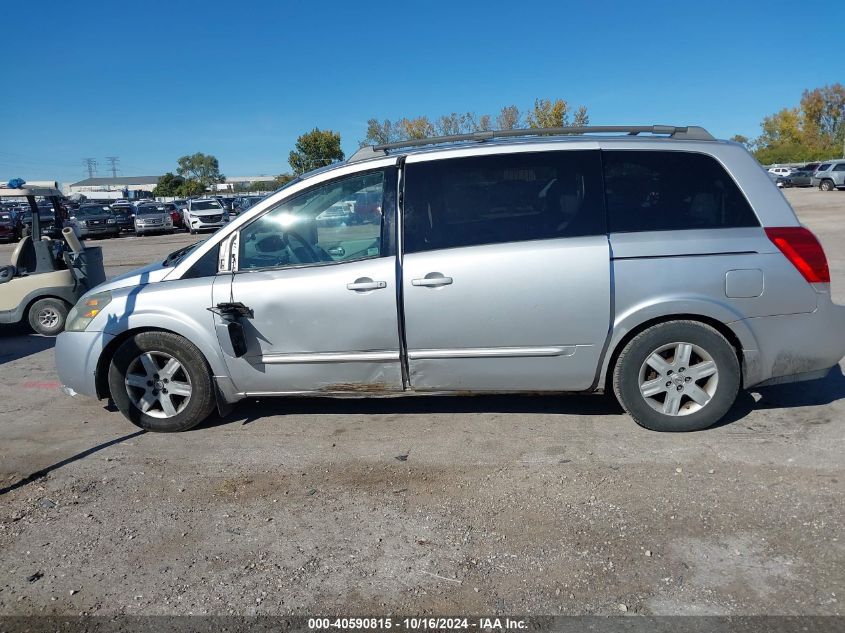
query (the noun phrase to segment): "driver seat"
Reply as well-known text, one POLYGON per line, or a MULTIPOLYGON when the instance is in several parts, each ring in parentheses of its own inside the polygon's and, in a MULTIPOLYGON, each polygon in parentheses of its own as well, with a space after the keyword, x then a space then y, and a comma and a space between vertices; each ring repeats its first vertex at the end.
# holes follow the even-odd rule
POLYGON ((33 271, 36 267, 36 255, 31 236, 27 235, 20 240, 13 251, 10 264, 17 270, 17 274, 20 274, 33 271))

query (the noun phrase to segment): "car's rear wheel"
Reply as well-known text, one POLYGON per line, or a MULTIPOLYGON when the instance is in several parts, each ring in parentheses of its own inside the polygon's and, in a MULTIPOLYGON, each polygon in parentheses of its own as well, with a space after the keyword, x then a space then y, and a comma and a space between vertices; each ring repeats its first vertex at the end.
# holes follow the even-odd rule
POLYGON ((740 385, 741 373, 738 357, 732 345, 714 328, 696 321, 671 321, 650 327, 636 336, 625 346, 616 363, 613 379, 614 391, 620 403, 639 425, 652 430, 673 432, 698 430, 710 427, 724 417, 734 402, 740 385))
POLYGON ((831 191, 835 189, 833 182, 830 180, 823 180, 820 184, 820 189, 824 191, 831 191))
POLYGON ((62 300, 53 298, 44 298, 33 303, 28 312, 28 319, 30 326, 36 333, 48 336, 54 336, 59 334, 64 328, 68 311, 68 307, 62 300))
POLYGON ((141 332, 119 347, 110 364, 108 378, 111 397, 118 409, 135 425, 148 430, 160 432, 175 432, 188 430, 205 420, 214 408, 214 392, 210 370, 201 352, 187 339, 169 332, 141 332))

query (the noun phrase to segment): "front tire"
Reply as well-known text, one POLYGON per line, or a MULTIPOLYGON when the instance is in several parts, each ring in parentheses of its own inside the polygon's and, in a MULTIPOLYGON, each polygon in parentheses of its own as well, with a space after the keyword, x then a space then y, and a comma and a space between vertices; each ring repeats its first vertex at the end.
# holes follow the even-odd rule
POLYGON ((44 298, 33 303, 28 312, 28 320, 31 328, 37 333, 46 336, 57 336, 64 328, 68 311, 68 307, 62 300, 53 298, 44 298))
POLYGON ((127 341, 118 348, 110 364, 108 378, 111 397, 118 409, 135 425, 147 430, 159 432, 179 432, 195 427, 210 415, 215 405, 213 382, 208 364, 198 348, 185 338, 169 332, 142 332, 127 341))
POLYGON ((732 345, 714 328, 696 321, 672 321, 652 326, 636 336, 625 346, 616 363, 613 378, 614 391, 621 405, 639 425, 651 430, 669 432, 693 431, 708 428, 720 420, 733 405, 740 385, 741 373, 738 357, 732 345))
POLYGON ((823 191, 833 191, 835 187, 834 186, 832 181, 828 180, 823 180, 820 184, 820 189, 823 191))

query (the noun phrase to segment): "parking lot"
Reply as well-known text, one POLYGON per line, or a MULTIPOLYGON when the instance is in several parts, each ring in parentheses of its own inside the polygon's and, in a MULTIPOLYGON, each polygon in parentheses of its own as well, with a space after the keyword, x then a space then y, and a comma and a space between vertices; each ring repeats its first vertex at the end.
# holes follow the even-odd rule
MULTIPOLYGON (((845 378, 838 367, 825 380, 769 388, 741 395, 725 424, 693 434, 657 434, 636 426, 609 396, 441 397, 372 400, 284 399, 241 402, 231 415, 178 435, 144 434, 102 403, 63 395, 58 388, 50 340, 8 326, 0 330, 0 580, 0 614, 439 614, 842 614, 845 595, 845 507, 841 504, 845 480, 845 378)), ((785 192, 804 223, 820 237, 829 258, 835 301, 845 304, 845 192, 792 189, 785 192)), ((203 236, 178 235, 100 240, 109 277, 143 265, 203 236)), ((13 245, 0 245, 0 262, 7 263, 13 245)))

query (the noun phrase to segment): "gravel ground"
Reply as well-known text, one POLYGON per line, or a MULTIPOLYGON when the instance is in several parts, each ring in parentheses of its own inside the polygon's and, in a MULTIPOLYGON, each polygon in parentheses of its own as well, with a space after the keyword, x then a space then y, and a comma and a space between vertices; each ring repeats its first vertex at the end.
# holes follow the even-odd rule
MULTIPOLYGON (((50 340, 8 327, 0 331, 0 601, 0 614, 387 614, 513 613, 532 614, 749 614, 842 615, 845 592, 845 449, 845 379, 840 368, 823 380, 742 394, 724 425, 703 432, 680 435, 657 434, 637 427, 610 398, 600 396, 416 398, 381 400, 255 400, 240 404, 231 416, 179 435, 144 434, 99 402, 63 396, 57 388, 50 340)), ((836 301, 845 302, 845 192, 786 191, 802 220, 819 235, 829 255, 836 301)), ((184 235, 102 241, 109 275, 140 265, 195 239, 184 235)), ((1 246, 0 261, 7 261, 11 247, 1 246)))

